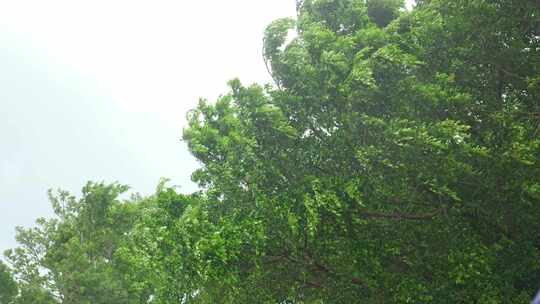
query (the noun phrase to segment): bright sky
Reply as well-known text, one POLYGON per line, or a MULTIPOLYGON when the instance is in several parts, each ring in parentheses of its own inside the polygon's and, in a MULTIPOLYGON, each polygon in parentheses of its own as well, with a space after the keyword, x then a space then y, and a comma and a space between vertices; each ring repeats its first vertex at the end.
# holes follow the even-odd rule
POLYGON ((262 33, 267 24, 278 18, 295 15, 295 0, 165 1, 107 0, 0 1, 0 252, 15 246, 14 229, 17 225, 30 226, 37 217, 52 215, 45 193, 50 188, 62 188, 78 194, 87 180, 119 181, 131 186, 133 190, 145 194, 151 194, 161 177, 169 177, 187 193, 196 188, 188 179, 197 165, 180 138, 186 112, 195 106, 199 97, 213 99, 227 91, 226 82, 237 76, 245 83, 264 83, 269 81, 261 56, 262 33))
POLYGON ((169 177, 186 192, 196 189, 188 178, 197 165, 180 138, 186 112, 195 106, 199 97, 212 99, 227 91, 226 82, 236 76, 246 83, 269 81, 261 56, 262 32, 267 24, 277 18, 294 15, 295 4, 293 0, 170 1, 104 0, 85 1, 63 0, 34 1, 0 1, 0 251, 15 246, 14 229, 16 225, 31 226, 36 217, 52 215, 45 193, 48 188, 63 188, 78 194, 87 180, 119 181, 144 194, 152 193, 161 177, 169 177))

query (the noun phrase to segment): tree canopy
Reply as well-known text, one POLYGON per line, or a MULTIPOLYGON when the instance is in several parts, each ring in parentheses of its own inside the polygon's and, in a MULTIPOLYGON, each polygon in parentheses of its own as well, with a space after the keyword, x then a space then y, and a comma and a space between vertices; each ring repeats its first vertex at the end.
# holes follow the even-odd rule
POLYGON ((275 83, 245 86, 238 80, 229 81, 230 91, 214 102, 203 100, 189 114, 183 138, 202 167, 191 175, 202 190, 185 195, 161 182, 154 195, 121 201, 117 197, 126 190, 125 186, 88 183, 80 200, 64 192, 50 197, 58 218, 38 221, 38 228, 17 231, 21 248, 7 253, 18 281, 39 288, 57 302, 68 303, 523 303, 529 301, 540 284, 540 63, 540 4, 531 0, 422 0, 409 12, 400 0, 297 0, 297 17, 276 20, 265 30, 264 59, 275 83))
POLYGON ((10 303, 15 296, 16 296, 18 291, 16 283, 12 276, 12 274, 7 265, 0 260, 0 303, 5 304, 10 303))

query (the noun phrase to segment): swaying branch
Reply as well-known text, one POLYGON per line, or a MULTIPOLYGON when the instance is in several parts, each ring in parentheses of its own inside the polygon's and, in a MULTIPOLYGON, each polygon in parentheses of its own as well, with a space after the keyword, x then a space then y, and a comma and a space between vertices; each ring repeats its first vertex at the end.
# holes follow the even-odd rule
POLYGON ((263 40, 263 44, 262 55, 263 59, 267 72, 272 79, 279 90, 281 90, 282 89, 279 81, 275 75, 274 74, 270 66, 270 60, 266 55, 266 50, 264 46, 266 45, 266 37, 264 37, 263 40))
POLYGON ((370 212, 366 211, 360 212, 360 216, 367 218, 391 219, 396 220, 403 220, 401 219, 410 220, 429 220, 441 213, 445 209, 442 207, 430 213, 420 214, 395 213, 388 213, 370 212))
MULTIPOLYGON (((364 287, 368 286, 364 281, 358 278, 354 277, 350 277, 346 275, 338 273, 327 266, 318 261, 315 261, 310 255, 306 253, 303 258, 296 258, 291 256, 288 252, 283 254, 274 256, 267 256, 268 260, 266 261, 269 263, 274 263, 280 260, 286 260, 295 264, 306 265, 314 267, 316 271, 324 273, 329 276, 345 278, 351 283, 358 286, 364 287)), ((324 287, 317 283, 308 281, 297 281, 304 283, 313 287, 322 288, 324 287)))

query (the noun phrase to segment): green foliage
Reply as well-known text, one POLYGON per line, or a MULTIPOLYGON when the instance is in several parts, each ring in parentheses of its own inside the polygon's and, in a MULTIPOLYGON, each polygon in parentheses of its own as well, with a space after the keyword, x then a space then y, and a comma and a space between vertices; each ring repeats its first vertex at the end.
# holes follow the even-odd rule
POLYGON ((50 197, 58 218, 38 221, 38 227, 18 230, 19 248, 7 253, 19 282, 65 303, 277 303, 526 303, 540 285, 540 136, 540 32, 540 7, 536 1, 421 0, 413 11, 405 11, 401 0, 307 0, 298 2, 298 19, 279 19, 265 31, 264 56, 276 85, 242 85, 239 80, 230 81, 230 92, 212 103, 203 100, 190 112, 183 138, 202 167, 191 175, 202 191, 182 195, 162 181, 154 195, 122 203, 116 197, 127 188, 119 185, 88 184, 80 201, 65 192, 50 197))
POLYGON ((378 26, 382 28, 386 27, 389 23, 396 19, 399 15, 399 10, 404 8, 404 0, 368 0, 367 3, 367 11, 368 15, 373 22, 378 26))
POLYGON ((11 272, 5 264, 0 260, 0 304, 10 304, 14 298, 17 294, 18 290, 16 283, 13 278, 11 272))
POLYGON ((270 25, 266 32, 265 57, 277 87, 242 86, 239 81, 231 81, 231 92, 212 105, 205 102, 192 112, 183 138, 203 165, 193 176, 205 191, 196 205, 208 230, 196 241, 203 261, 191 263, 201 275, 193 281, 192 294, 203 295, 201 302, 260 302, 347 303, 356 302, 453 303, 458 302, 517 303, 529 298, 540 284, 537 262, 540 245, 536 236, 540 228, 536 220, 540 212, 535 180, 539 180, 537 102, 537 76, 539 56, 537 35, 539 8, 534 2, 424 1, 412 12, 404 12, 402 1, 320 1, 301 1, 298 20, 282 19, 270 25), (285 37, 294 26, 297 35, 288 43, 285 37))
POLYGON ((37 226, 32 228, 18 228, 16 237, 21 247, 6 252, 6 256, 14 268, 16 277, 19 281, 21 293, 14 303, 99 303, 138 303, 149 295, 139 288, 130 280, 129 273, 122 272, 120 260, 116 256, 116 251, 124 242, 125 235, 130 231, 134 217, 138 212, 132 203, 119 201, 118 196, 127 190, 126 186, 115 184, 89 183, 82 189, 82 199, 77 199, 66 191, 48 192, 56 217, 49 220, 39 218, 36 222, 37 226))

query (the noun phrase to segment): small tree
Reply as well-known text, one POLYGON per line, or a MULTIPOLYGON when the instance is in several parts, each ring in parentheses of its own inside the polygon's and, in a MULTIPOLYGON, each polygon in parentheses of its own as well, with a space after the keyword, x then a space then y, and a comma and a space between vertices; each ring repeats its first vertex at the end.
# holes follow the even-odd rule
POLYGON ((11 304, 16 295, 18 291, 16 283, 13 278, 11 272, 8 268, 6 264, 4 264, 0 259, 0 304, 11 304))

